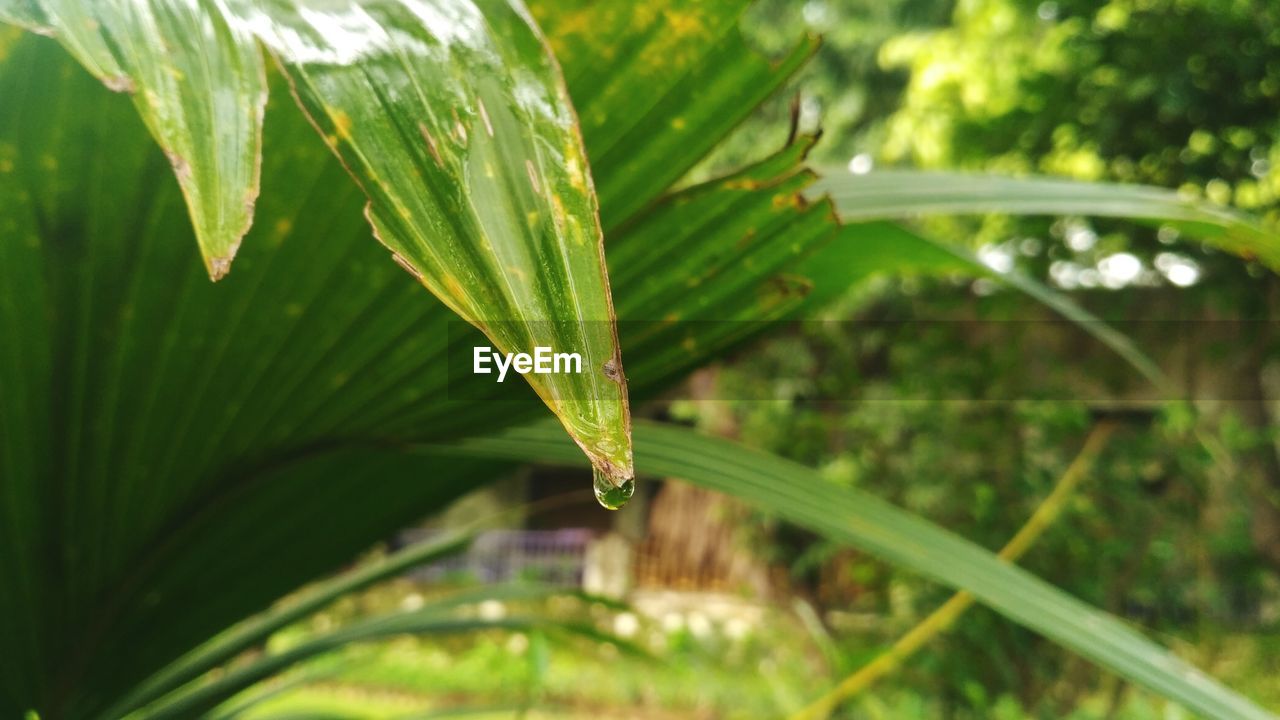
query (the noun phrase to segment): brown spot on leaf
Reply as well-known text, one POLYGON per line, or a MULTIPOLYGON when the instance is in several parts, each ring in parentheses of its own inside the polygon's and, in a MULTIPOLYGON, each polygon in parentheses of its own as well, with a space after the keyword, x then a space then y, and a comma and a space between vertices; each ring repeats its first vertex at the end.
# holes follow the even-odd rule
POLYGON ((477 99, 477 105, 479 114, 486 129, 487 133, 490 137, 494 137, 494 131, 482 99, 477 99))
POLYGON ((223 257, 211 257, 208 262, 208 270, 211 280, 216 281, 221 280, 229 272, 231 259, 223 257))
POLYGON ((175 152, 170 151, 166 151, 166 155, 180 183, 184 184, 190 180, 192 176, 192 171, 189 162, 183 157, 175 152))
POLYGON ((541 193, 541 189, 536 170, 531 160, 526 158, 525 163, 525 168, 532 188, 535 194, 540 195, 541 193))
POLYGON ((126 75, 110 75, 102 77, 102 81, 105 86, 112 91, 117 92, 132 94, 136 92, 136 85, 132 79, 126 75))
POLYGON ((458 143, 465 146, 467 144, 468 136, 466 128, 459 117, 455 107, 450 109, 454 123, 452 134, 458 143))
POLYGON ((398 253, 394 252, 392 254, 392 259, 401 267, 414 277, 420 282, 424 282, 424 277, 408 260, 398 253))
POLYGON ((622 382, 622 373, 620 364, 616 358, 611 358, 602 365, 602 372, 607 378, 616 383, 622 382))
POLYGON ((217 256, 208 258, 207 263, 207 270, 212 281, 217 282, 226 276, 229 272, 233 260, 240 246, 240 241, 238 240, 228 247, 227 253, 223 256, 217 256))
POLYGON ((419 122, 418 127, 420 132, 427 144, 430 153, 437 165, 443 167, 443 162, 435 140, 427 127, 424 123, 419 122))
POLYGON ((770 277, 762 287, 761 303, 764 307, 771 308, 783 303, 801 299, 809 295, 813 288, 812 280, 803 276, 791 274, 782 274, 770 277))

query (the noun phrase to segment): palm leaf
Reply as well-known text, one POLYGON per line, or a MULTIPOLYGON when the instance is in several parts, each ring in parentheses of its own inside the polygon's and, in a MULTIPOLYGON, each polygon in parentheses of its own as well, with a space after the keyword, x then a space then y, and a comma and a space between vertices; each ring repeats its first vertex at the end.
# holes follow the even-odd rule
MULTIPOLYGON (((1 548, 0 641, 15 670, 0 677, 0 716, 36 708, 51 717, 89 717, 185 652, 308 580, 332 571, 369 545, 497 475, 497 464, 441 462, 425 467, 382 451, 409 441, 455 437, 536 417, 537 397, 518 404, 452 401, 444 359, 450 311, 427 296, 372 243, 360 212, 364 198, 278 90, 268 106, 258 219, 232 274, 215 286, 202 277, 183 204, 164 155, 153 148, 128 99, 108 91, 72 63, 48 39, 6 34, 0 93, 7 101, 0 125, 0 197, 8 211, 0 223, 0 400, 1 548)), ((653 209, 612 230, 612 245, 628 265, 649 250, 678 256, 702 245, 719 248, 712 276, 704 262, 674 263, 656 286, 648 273, 623 272, 619 297, 645 289, 625 311, 636 320, 660 318, 667 312, 712 319, 727 317, 715 307, 776 307, 774 286, 797 254, 779 239, 811 249, 830 239, 834 226, 826 208, 793 201, 805 179, 798 145, 771 161, 666 200, 646 200, 653 209), (746 208, 759 222, 758 267, 729 273, 742 227, 718 229, 727 206, 746 208)), ((742 339, 727 331, 678 356, 684 369, 742 339)), ((670 385, 680 368, 651 364, 640 390, 648 395, 670 385)), ((673 350, 662 337, 634 337, 637 355, 673 350)))
MULTIPOLYGON (((232 700, 244 691, 297 665, 348 645, 402 635, 443 635, 492 630, 551 630, 610 644, 631 657, 652 659, 648 653, 633 643, 600 631, 588 622, 536 616, 487 619, 477 617, 471 609, 486 601, 521 603, 561 595, 573 596, 588 602, 602 602, 617 607, 616 603, 555 586, 520 583, 474 588, 453 592, 431 600, 418 610, 391 613, 358 620, 337 629, 312 636, 280 651, 268 653, 203 682, 193 683, 140 709, 135 716, 155 720, 198 716, 232 700)), ((368 571, 359 574, 369 578, 368 571)))
POLYGON ((25 22, 39 14, 38 29, 55 34, 86 68, 115 88, 132 90, 142 117, 170 159, 188 202, 211 277, 223 277, 249 225, 257 192, 266 81, 254 35, 267 45, 285 70, 299 102, 369 196, 368 218, 394 258, 458 315, 481 328, 501 352, 531 352, 538 346, 580 356, 585 372, 527 375, 530 383, 612 485, 621 485, 632 475, 626 386, 617 341, 597 211, 586 161, 566 92, 545 44, 521 9, 503 0, 386 0, 382 2, 269 4, 213 0, 194 4, 169 1, 84 3, 42 0, 33 9, 17 5, 0 16, 25 22))
MULTIPOLYGON (((8 212, 0 222, 0 368, 0 576, 0 647, 15 669, 0 676, 0 715, 15 716, 34 706, 52 718, 96 717, 133 686, 213 635, 304 582, 331 570, 390 531, 441 506, 502 470, 498 464, 436 458, 427 463, 389 451, 408 443, 460 437, 532 418, 540 411, 532 393, 520 404, 454 402, 443 364, 450 309, 428 298, 371 243, 359 210, 371 195, 387 241, 406 250, 423 239, 420 229, 399 227, 399 202, 429 218, 434 200, 377 182, 384 171, 423 189, 433 183, 405 169, 435 164, 428 137, 407 117, 424 109, 415 99, 383 103, 391 115, 345 124, 362 105, 355 94, 384 87, 291 49, 278 35, 282 18, 304 35, 315 16, 258 16, 238 2, 232 14, 271 46, 308 107, 369 194, 347 180, 277 89, 268 111, 258 220, 232 275, 214 288, 198 272, 186 217, 165 156, 152 148, 128 103, 69 65, 47 40, 0 35, 0 198, 8 212), (361 134, 378 121, 396 125, 381 138, 361 134)), ((776 68, 748 51, 734 29, 739 5, 671 1, 646 18, 608 18, 609 3, 534 6, 560 49, 599 188, 620 317, 641 321, 620 328, 639 393, 657 392, 690 368, 754 337, 801 306, 812 281, 802 273, 804 259, 837 247, 831 206, 801 199, 811 179, 800 167, 803 143, 740 173, 667 196, 662 193, 755 102, 782 82, 813 45, 805 43, 776 68), (582 37, 583 18, 621 38, 629 23, 646 29, 630 46, 663 68, 654 79, 642 62, 608 74, 610 45, 582 37), (717 322, 706 332, 670 334, 658 327, 668 316, 717 322), (626 132, 615 136, 610 114, 621 88, 633 88, 626 132), (715 42, 672 44, 666 29, 709 30, 715 42), (695 90, 705 94, 707 109, 691 101, 695 90), (655 274, 649 261, 673 257, 655 274)), ((489 39, 521 59, 500 55, 495 73, 521 73, 530 56, 537 86, 564 102, 535 32, 505 3, 481 2, 489 39)), ((453 76, 454 59, 409 58, 403 68, 372 62, 393 83, 421 77, 461 83, 464 130, 487 136, 492 99, 507 92, 453 76)), ((440 39, 395 12, 454 4, 374 2, 362 21, 427 46, 440 39)), ((47 26, 37 2, 0 2, 3 17, 47 26)), ((502 164, 505 181, 534 189, 519 163, 502 164)), ((534 166, 543 190, 574 174, 534 166)), ((521 153, 538 153, 518 141, 500 150, 521 153)))
POLYGON ((750 49, 737 26, 751 0, 654 0, 650 2, 595 2, 591 0, 533 0, 530 9, 548 36, 576 106, 599 194, 606 230, 623 222, 682 177, 765 99, 773 94, 817 50, 817 38, 802 38, 786 56, 772 62, 750 49))
POLYGON ((357 4, 242 7, 236 9, 278 58, 301 105, 369 197, 368 216, 377 237, 416 278, 458 315, 479 327, 502 353, 533 352, 537 346, 580 355, 583 372, 526 375, 527 380, 590 458, 597 471, 617 486, 632 478, 627 395, 603 255, 603 241, 588 167, 565 89, 541 37, 518 7, 503 0, 377 0, 357 4))
POLYGON ((284 605, 240 625, 165 667, 161 672, 139 685, 103 714, 108 717, 121 717, 174 691, 259 644, 265 644, 274 633, 326 607, 344 595, 359 591, 418 566, 433 562, 465 550, 473 539, 470 535, 454 534, 408 547, 380 560, 341 574, 316 586, 291 599, 284 605))

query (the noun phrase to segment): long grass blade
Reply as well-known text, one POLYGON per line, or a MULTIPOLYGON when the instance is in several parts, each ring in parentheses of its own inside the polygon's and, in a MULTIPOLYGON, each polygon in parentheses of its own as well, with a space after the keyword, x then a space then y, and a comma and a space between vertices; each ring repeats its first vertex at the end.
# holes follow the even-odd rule
POLYGON ((809 190, 812 197, 831 196, 842 218, 850 222, 941 215, 996 213, 1023 215, 1069 215, 1125 218, 1172 226, 1207 243, 1249 259, 1258 259, 1273 269, 1280 269, 1280 235, 1246 214, 1164 188, 1139 185, 1076 181, 1067 179, 1043 177, 1022 178, 983 174, 927 171, 884 170, 860 175, 838 168, 824 170, 822 179, 809 190))
MULTIPOLYGON (((1210 718, 1260 720, 1276 717, 1151 641, 1125 623, 1082 602, 965 539, 865 492, 826 483, 817 472, 793 462, 685 429, 650 423, 636 424, 637 457, 647 472, 678 478, 739 498, 837 541, 853 546, 954 588, 965 590, 994 610, 1130 680, 1210 718)), ((562 464, 577 461, 573 448, 561 439, 552 425, 536 424, 452 445, 424 448, 424 452, 449 452, 562 464)))

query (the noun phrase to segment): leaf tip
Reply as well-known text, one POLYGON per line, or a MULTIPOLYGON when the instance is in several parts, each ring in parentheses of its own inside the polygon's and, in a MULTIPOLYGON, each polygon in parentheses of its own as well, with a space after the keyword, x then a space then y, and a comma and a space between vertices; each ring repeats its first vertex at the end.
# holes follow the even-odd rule
POLYGON ((206 268, 210 277, 211 281, 216 282, 224 278, 229 272, 231 265, 241 242, 237 239, 228 246, 225 254, 219 255, 214 255, 206 254, 205 259, 206 268))

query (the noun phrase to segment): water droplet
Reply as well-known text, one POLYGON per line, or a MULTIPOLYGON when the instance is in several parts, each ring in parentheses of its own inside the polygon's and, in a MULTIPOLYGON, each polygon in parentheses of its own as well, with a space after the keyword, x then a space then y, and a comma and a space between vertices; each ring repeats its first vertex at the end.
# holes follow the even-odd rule
POLYGON ((593 488, 596 499, 605 509, 616 510, 623 506, 632 496, 635 490, 635 478, 628 478, 620 485, 616 485, 603 473, 597 469, 593 469, 593 488))

